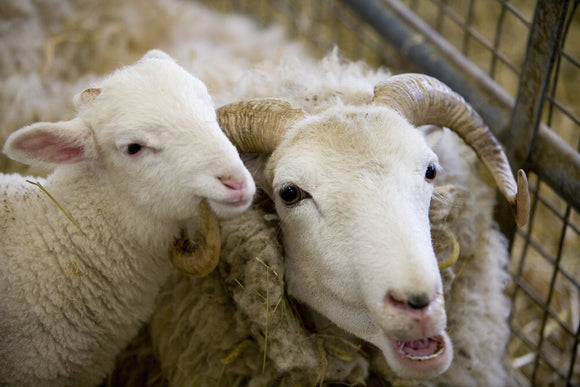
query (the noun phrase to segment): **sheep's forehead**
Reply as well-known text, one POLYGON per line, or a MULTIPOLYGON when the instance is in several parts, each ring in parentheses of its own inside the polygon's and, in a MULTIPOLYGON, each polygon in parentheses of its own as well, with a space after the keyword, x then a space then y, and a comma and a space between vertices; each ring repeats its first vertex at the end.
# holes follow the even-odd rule
POLYGON ((170 60, 154 58, 140 62, 130 67, 122 69, 116 72, 103 83, 102 94, 104 100, 103 108, 124 112, 127 119, 152 119, 160 122, 176 120, 193 120, 199 122, 215 121, 215 112, 207 89, 203 83, 170 60))
POLYGON ((346 169, 370 170, 381 174, 395 166, 400 166, 403 170, 405 165, 412 167, 423 164, 435 156, 428 147, 422 134, 414 128, 403 118, 388 108, 371 106, 339 111, 331 111, 324 115, 305 120, 290 132, 282 147, 281 155, 274 154, 274 157, 293 155, 303 159, 310 158, 328 164, 323 167, 337 170, 346 169))

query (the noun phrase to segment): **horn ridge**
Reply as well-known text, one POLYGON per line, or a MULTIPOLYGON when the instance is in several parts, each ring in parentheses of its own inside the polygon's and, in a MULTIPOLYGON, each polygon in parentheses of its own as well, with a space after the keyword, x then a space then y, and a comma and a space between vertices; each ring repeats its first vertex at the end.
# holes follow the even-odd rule
POLYGON ((254 99, 231 104, 220 107, 216 112, 219 125, 228 137, 237 148, 240 153, 271 153, 278 145, 282 139, 285 132, 296 122, 306 117, 306 113, 301 109, 293 108, 291 104, 285 101, 277 99, 254 99))
POLYGON ((518 181, 515 180, 508 160, 500 144, 482 118, 464 98, 450 89, 447 85, 432 77, 421 74, 400 74, 376 85, 374 89, 373 103, 387 105, 407 119, 412 125, 417 126, 432 124, 449 128, 458 134, 476 153, 485 166, 491 173, 500 191, 512 208, 517 222, 520 227, 527 223, 529 212, 529 195, 527 183, 527 179, 523 170, 518 171, 518 181))

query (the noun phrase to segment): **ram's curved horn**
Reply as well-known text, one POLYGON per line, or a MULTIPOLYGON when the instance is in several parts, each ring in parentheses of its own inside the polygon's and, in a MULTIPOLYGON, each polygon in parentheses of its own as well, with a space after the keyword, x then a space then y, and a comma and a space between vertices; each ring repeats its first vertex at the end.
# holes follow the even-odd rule
POLYGON ((304 118, 306 114, 303 110, 293 108, 289 102, 276 99, 255 99, 226 105, 217 109, 218 123, 227 136, 237 148, 240 153, 271 153, 278 145, 287 129, 296 122, 304 118))
POLYGON ((180 237, 176 239, 170 250, 169 255, 171 262, 179 269, 184 272, 198 277, 202 277, 211 273, 215 268, 219 260, 221 245, 221 233, 218 219, 213 213, 205 200, 200 202, 198 216, 198 223, 200 238, 200 243, 196 243, 189 239, 183 229, 180 237))
POLYGON ((394 76, 375 86, 373 102, 377 104, 385 104, 392 108, 408 119, 410 123, 416 126, 432 124, 449 128, 457 133, 467 144, 473 148, 486 167, 490 171, 500 190, 511 206, 514 213, 516 221, 520 227, 527 224, 530 206, 527 178, 524 170, 519 170, 517 174, 517 183, 513 176, 508 160, 501 146, 481 117, 463 98, 437 79, 421 74, 402 74, 394 76))

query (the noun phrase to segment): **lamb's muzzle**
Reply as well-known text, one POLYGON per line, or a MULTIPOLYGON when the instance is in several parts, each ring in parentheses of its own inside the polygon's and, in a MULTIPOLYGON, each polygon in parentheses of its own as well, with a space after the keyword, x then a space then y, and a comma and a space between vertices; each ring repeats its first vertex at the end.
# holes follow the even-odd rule
POLYGON ((473 149, 492 175, 503 195, 511 206, 518 224, 521 228, 527 223, 530 209, 530 203, 526 173, 520 169, 517 174, 517 184, 514 180, 508 160, 500 145, 480 116, 463 98, 437 79, 421 74, 402 74, 393 77, 375 86, 373 102, 377 104, 384 104, 392 108, 408 119, 415 127, 430 124, 447 127, 454 131, 473 149))

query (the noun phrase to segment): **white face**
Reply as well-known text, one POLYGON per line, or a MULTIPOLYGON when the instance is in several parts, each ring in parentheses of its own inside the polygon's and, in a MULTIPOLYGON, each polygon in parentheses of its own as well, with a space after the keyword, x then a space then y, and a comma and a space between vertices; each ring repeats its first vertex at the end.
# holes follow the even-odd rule
POLYGON ((248 208, 255 190, 253 180, 241 161, 235 148, 219 128, 210 98, 204 85, 169 59, 150 59, 138 63, 130 69, 116 73, 103 84, 102 90, 95 104, 81 117, 98 129, 94 134, 98 154, 117 188, 123 190, 139 205, 151 212, 153 216, 166 220, 188 219, 194 216, 200 200, 206 198, 217 216, 225 217, 237 214, 248 208))
POLYGON ((23 128, 10 135, 4 146, 4 152, 14 159, 31 165, 54 166, 66 164, 95 169, 101 178, 103 185, 109 185, 111 196, 123 201, 123 205, 134 205, 133 209, 159 221, 170 222, 186 220, 195 217, 200 200, 206 199, 218 218, 237 214, 247 209, 255 191, 255 185, 249 173, 243 165, 235 148, 218 126, 214 109, 205 85, 183 69, 164 53, 153 50, 135 65, 121 69, 105 80, 101 88, 88 89, 75 98, 79 112, 75 119, 53 123, 40 122, 23 128))
POLYGON ((272 156, 266 169, 266 176, 272 183, 272 192, 283 230, 286 261, 286 274, 289 293, 327 317, 340 327, 376 345, 382 350, 389 365, 400 377, 421 378, 434 376, 448 368, 452 357, 451 344, 445 332, 446 323, 441 278, 431 243, 428 210, 433 187, 432 181, 438 165, 436 155, 428 148, 421 133, 387 108, 369 107, 364 111, 333 111, 318 120, 305 121, 295 128, 272 156))

